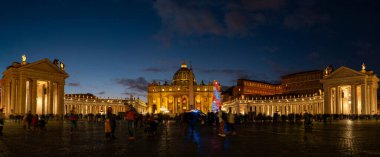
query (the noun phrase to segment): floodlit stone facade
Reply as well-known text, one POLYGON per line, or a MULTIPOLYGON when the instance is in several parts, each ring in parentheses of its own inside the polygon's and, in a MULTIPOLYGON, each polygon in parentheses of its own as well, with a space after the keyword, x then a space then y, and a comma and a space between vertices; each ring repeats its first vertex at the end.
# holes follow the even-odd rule
MULTIPOLYGON (((314 93, 302 92, 297 93, 297 89, 291 92, 296 94, 287 94, 267 96, 251 97, 240 97, 236 99, 224 102, 223 107, 224 110, 231 110, 235 113, 245 114, 251 112, 258 114, 260 113, 271 116, 277 112, 281 114, 288 114, 293 113, 298 114, 302 114, 306 112, 314 114, 332 114, 355 115, 373 115, 378 113, 377 109, 377 97, 378 83, 379 79, 373 71, 366 71, 364 63, 362 66, 362 70, 358 71, 343 66, 334 71, 329 67, 324 70, 323 77, 319 80, 323 88, 319 89, 311 85, 310 91, 315 91, 314 93)), ((315 76, 310 78, 312 84, 319 85, 314 80, 319 77, 318 71, 315 71, 315 76)), ((301 91, 309 91, 306 87, 300 87, 301 91)), ((301 79, 300 82, 304 81, 306 79, 301 79)))
POLYGON ((213 87, 212 83, 207 84, 203 83, 203 81, 199 84, 197 84, 192 68, 188 68, 186 63, 184 62, 181 67, 174 75, 171 83, 166 82, 162 84, 155 82, 148 85, 148 104, 150 113, 161 113, 178 114, 192 109, 196 109, 200 110, 205 113, 211 111, 213 96, 213 87))
POLYGON ((22 63, 15 62, 3 72, 2 85, 3 83, 2 92, 2 105, 4 108, 6 114, 24 114, 30 111, 34 114, 64 114, 64 90, 65 80, 69 75, 65 72, 63 63, 59 63, 55 59, 54 63, 47 59, 43 59, 29 64, 26 60, 26 56, 22 56, 22 63))

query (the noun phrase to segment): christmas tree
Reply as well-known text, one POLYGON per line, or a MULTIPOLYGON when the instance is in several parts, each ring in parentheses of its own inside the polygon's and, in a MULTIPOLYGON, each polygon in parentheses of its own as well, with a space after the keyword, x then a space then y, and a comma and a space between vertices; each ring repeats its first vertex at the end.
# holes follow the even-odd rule
POLYGON ((218 81, 214 80, 213 85, 214 85, 213 90, 214 91, 213 96, 212 111, 215 112, 216 112, 221 108, 222 104, 221 98, 220 95, 220 85, 218 81))

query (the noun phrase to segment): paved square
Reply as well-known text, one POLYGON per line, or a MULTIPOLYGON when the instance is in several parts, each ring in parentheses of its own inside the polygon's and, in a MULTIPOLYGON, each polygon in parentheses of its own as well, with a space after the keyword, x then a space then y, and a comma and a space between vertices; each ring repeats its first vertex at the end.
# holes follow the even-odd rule
POLYGON ((7 121, 4 131, 5 135, 0 138, 0 157, 27 156, 38 156, 42 157, 53 156, 61 157, 76 156, 86 156, 90 157, 105 156, 179 156, 183 157, 206 156, 316 156, 380 156, 380 121, 370 120, 354 121, 343 120, 326 124, 315 122, 312 130, 305 130, 302 125, 290 125, 290 124, 274 126, 270 125, 258 124, 246 126, 238 125, 237 130, 238 134, 234 136, 219 137, 215 129, 208 126, 198 126, 195 132, 192 135, 188 130, 186 134, 180 126, 171 121, 167 128, 162 128, 159 134, 153 137, 149 137, 144 133, 142 128, 137 129, 136 141, 127 141, 126 121, 119 121, 116 133, 117 139, 110 141, 105 139, 103 123, 99 123, 80 121, 77 130, 71 135, 69 131, 69 123, 60 121, 50 121, 47 126, 45 131, 24 131, 20 125, 13 122, 7 121))

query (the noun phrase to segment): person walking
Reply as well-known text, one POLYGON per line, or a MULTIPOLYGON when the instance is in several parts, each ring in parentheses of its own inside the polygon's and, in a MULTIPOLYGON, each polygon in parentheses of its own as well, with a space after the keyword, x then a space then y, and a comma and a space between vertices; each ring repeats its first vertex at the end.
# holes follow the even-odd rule
POLYGON ((127 122, 128 132, 129 135, 128 140, 132 140, 136 139, 134 137, 134 127, 135 129, 134 123, 137 113, 136 109, 131 105, 129 105, 128 108, 128 110, 125 115, 125 118, 127 122))
POLYGON ((115 134, 116 122, 116 118, 114 114, 113 116, 112 109, 113 108, 109 107, 107 108, 105 123, 105 128, 106 138, 113 139, 115 139, 115 134))
POLYGON ((32 111, 28 111, 28 115, 27 113, 26 118, 27 126, 28 130, 31 130, 33 116, 31 112, 32 111))
POLYGON ((0 111, 0 136, 3 136, 3 130, 5 118, 5 116, 3 112, 3 108, 1 108, 0 111))
POLYGON ((222 110, 219 110, 218 114, 219 126, 219 133, 218 135, 222 137, 223 137, 227 136, 225 134, 224 128, 225 130, 224 126, 225 128, 225 119, 223 115, 224 114, 222 110))
POLYGON ((22 126, 25 131, 27 127, 27 114, 26 114, 23 116, 22 123, 23 126, 22 126))
POLYGON ((71 125, 70 129, 70 133, 72 134, 74 130, 75 129, 77 128, 77 124, 78 118, 77 114, 75 112, 74 108, 70 111, 69 120, 71 125))
POLYGON ((227 124, 227 128, 228 134, 235 135, 236 135, 234 124, 235 124, 235 116, 231 111, 231 109, 228 114, 227 124))
POLYGON ((38 116, 36 113, 32 118, 31 124, 33 127, 33 131, 36 131, 38 128, 38 116))

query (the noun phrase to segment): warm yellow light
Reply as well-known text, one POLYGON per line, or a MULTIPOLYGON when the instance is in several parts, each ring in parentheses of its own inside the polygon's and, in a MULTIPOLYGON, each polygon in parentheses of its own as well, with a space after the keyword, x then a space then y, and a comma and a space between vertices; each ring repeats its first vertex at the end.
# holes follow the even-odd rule
POLYGON ((25 54, 23 54, 22 57, 22 62, 26 62, 27 59, 25 54))

